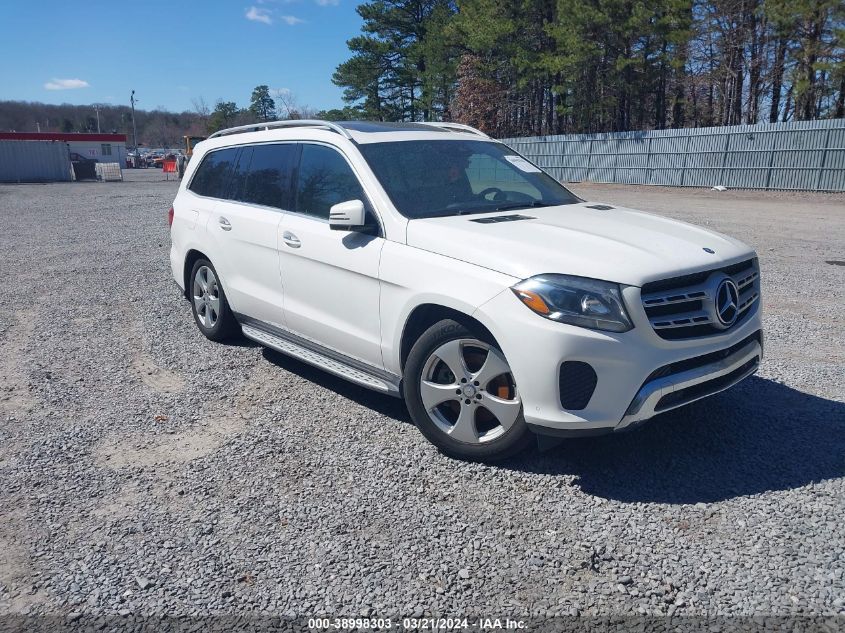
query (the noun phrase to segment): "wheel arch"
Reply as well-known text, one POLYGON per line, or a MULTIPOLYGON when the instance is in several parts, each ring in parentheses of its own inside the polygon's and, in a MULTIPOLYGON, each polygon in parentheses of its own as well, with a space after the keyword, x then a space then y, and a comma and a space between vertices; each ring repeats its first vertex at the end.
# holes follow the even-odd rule
POLYGON ((191 272, 196 261, 200 259, 207 259, 210 263, 211 259, 204 253, 197 249, 189 249, 186 254, 183 269, 184 294, 188 299, 190 296, 190 278, 191 272))
POLYGON ((481 321, 465 312, 436 303, 425 303, 415 307, 409 314, 403 327, 400 345, 400 366, 403 372, 412 347, 426 329, 438 322, 445 319, 451 319, 479 333, 479 335, 488 338, 492 342, 498 344, 492 333, 481 321))

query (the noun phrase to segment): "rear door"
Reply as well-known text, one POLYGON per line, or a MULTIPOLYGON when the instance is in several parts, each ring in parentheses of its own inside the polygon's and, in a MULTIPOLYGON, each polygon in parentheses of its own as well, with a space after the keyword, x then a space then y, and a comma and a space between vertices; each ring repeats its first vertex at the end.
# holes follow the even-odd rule
POLYGON ((221 245, 226 268, 221 274, 230 303, 235 312, 276 325, 284 325, 282 290, 278 259, 278 228, 291 199, 291 178, 296 150, 295 144, 272 143, 241 147, 228 186, 226 199, 218 202, 207 229, 215 233, 221 245))
MULTIPOLYGON (((302 143, 295 188, 294 213, 285 214, 280 225, 280 262, 284 292, 285 321, 290 330, 323 345, 378 367, 382 367, 379 312, 379 260, 384 241, 382 236, 331 230, 328 221, 330 207, 336 203, 359 198, 369 207, 368 198, 357 176, 346 158, 335 148, 318 144, 302 143)), ((368 223, 377 224, 374 216, 368 223)))

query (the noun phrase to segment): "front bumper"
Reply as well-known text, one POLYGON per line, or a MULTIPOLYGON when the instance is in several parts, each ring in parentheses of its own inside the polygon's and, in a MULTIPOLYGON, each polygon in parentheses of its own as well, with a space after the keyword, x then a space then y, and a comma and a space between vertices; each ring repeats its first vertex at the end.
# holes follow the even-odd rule
MULTIPOLYGON (((759 307, 736 327, 717 335, 679 340, 665 340, 656 334, 643 311, 630 310, 634 328, 626 333, 599 332, 543 319, 523 306, 509 290, 480 307, 474 315, 486 325, 499 343, 510 365, 522 399, 525 422, 537 433, 564 437, 594 435, 627 429, 656 415, 724 390, 755 372, 762 359, 761 315, 759 307), (597 377, 594 390, 586 406, 578 410, 566 409, 561 402, 561 365, 566 361, 579 361, 591 365, 597 377)), ((626 305, 640 306, 639 288, 624 288, 626 305)))
POLYGON ((624 417, 614 430, 620 430, 648 419, 656 415, 685 405, 729 388, 757 371, 762 358, 762 346, 757 336, 726 357, 677 373, 655 378, 646 382, 637 393, 628 408, 624 417))

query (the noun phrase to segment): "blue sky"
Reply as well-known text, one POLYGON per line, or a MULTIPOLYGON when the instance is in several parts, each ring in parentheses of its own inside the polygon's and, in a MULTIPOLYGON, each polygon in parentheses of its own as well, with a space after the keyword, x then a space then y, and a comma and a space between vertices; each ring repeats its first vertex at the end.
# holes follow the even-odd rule
POLYGON ((178 111, 192 109, 192 99, 202 96, 211 107, 218 98, 247 106, 252 89, 260 84, 293 92, 299 104, 321 109, 342 106, 342 91, 329 80, 336 66, 350 56, 345 41, 360 32, 361 19, 355 12, 356 0, 299 0, 199 1, 195 0, 42 1, 5 0, 0 9, 0 99, 86 104, 96 102, 126 104, 133 88, 142 110, 160 107, 178 111))

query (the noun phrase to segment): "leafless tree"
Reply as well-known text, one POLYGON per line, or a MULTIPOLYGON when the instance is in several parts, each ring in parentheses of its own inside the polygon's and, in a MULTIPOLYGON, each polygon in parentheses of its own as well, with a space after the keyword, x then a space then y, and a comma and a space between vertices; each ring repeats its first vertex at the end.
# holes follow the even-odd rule
POLYGON ((211 113, 211 109, 204 97, 200 95, 201 96, 196 97, 191 100, 193 110, 203 121, 207 120, 211 113))
POLYGON ((278 118, 282 120, 289 119, 287 120, 314 118, 316 110, 306 104, 301 104, 295 94, 290 90, 285 88, 271 90, 271 94, 276 104, 278 118))

